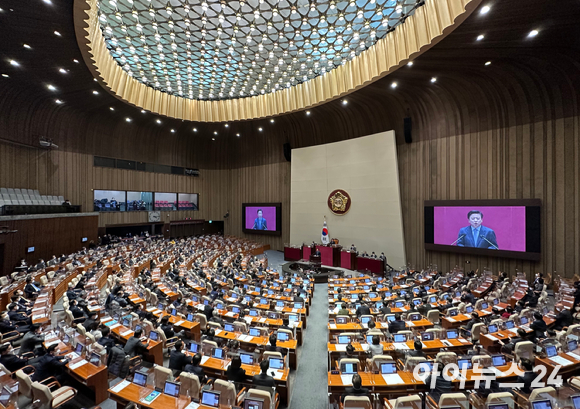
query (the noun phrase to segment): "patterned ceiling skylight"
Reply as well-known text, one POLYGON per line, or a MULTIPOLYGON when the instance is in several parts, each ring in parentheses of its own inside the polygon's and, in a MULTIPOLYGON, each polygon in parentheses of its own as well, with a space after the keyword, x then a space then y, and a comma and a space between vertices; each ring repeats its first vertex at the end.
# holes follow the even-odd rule
POLYGON ((373 45, 378 40, 394 29, 423 4, 423 0, 369 0, 343 1, 327 0, 317 1, 295 0, 242 0, 236 1, 210 0, 98 0, 99 20, 108 49, 115 60, 130 75, 146 85, 170 94, 192 99, 230 99, 270 93, 307 81, 340 66, 373 45))

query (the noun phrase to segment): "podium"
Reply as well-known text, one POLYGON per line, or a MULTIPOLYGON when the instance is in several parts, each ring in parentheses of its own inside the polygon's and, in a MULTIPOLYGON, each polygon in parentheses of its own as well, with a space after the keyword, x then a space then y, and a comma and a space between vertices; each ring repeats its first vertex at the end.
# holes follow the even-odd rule
POLYGON ((372 273, 379 274, 383 275, 385 268, 385 261, 378 258, 373 258, 357 256, 357 271, 368 271, 372 273))
POLYGON ((326 266, 337 267, 341 266, 341 252, 342 246, 338 245, 327 246, 321 245, 317 245, 316 248, 320 251, 321 255, 321 264, 326 266))
POLYGON ((309 259, 309 261, 312 267, 316 268, 320 268, 321 266, 321 256, 313 255, 315 254, 310 254, 309 259))
POLYGON ((299 247, 293 247, 287 246, 285 247, 284 248, 284 260, 287 261, 298 261, 302 259, 302 249, 299 247))

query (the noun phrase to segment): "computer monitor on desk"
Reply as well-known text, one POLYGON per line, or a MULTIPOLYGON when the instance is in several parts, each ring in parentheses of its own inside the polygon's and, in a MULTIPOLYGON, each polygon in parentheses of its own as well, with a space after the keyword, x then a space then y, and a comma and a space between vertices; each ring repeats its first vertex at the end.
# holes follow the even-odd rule
POLYGON ((180 385, 181 384, 173 382, 169 381, 165 381, 164 389, 163 393, 170 396, 175 397, 179 397, 180 385))
POLYGON ((246 398, 244 401, 243 405, 243 409, 264 409, 264 400, 260 398, 256 398, 252 397, 253 398, 246 398))
POLYGON ((206 405, 211 407, 218 408, 219 406, 220 393, 219 391, 211 390, 212 391, 207 390, 202 392, 201 403, 202 405, 206 405))
POLYGON ((538 400, 532 402, 532 409, 552 409, 552 404, 551 400, 538 400))

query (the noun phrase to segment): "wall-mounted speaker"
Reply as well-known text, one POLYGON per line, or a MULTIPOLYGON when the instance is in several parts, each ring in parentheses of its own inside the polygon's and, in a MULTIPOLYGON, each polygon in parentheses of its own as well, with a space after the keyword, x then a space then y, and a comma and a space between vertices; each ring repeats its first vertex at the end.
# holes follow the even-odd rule
POLYGON ((404 134, 405 142, 408 143, 412 143, 412 122, 411 117, 408 117, 404 118, 404 134))
POLYGON ((291 148, 290 143, 284 143, 283 147, 284 155, 285 159, 289 162, 291 161, 291 148))

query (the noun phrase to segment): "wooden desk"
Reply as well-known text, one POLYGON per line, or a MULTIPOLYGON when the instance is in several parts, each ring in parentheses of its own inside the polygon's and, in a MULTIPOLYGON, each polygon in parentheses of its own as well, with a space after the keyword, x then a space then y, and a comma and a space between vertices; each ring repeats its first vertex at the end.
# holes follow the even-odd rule
POLYGON ((70 366, 76 362, 81 360, 83 358, 78 358, 66 364, 70 375, 78 381, 91 389, 95 394, 95 404, 99 404, 107 399, 108 399, 108 368, 104 365, 98 367, 90 363, 87 363, 74 369, 70 369, 70 366))
POLYGON ((165 311, 162 311, 154 307, 150 307, 147 311, 150 312, 158 318, 160 319, 165 316, 169 316, 169 321, 174 327, 178 332, 183 330, 189 334, 189 338, 193 339, 197 342, 201 340, 200 326, 199 322, 195 321, 188 321, 180 317, 171 315, 165 311))
POLYGON ((108 390, 112 399, 116 402, 119 409, 123 408, 130 402, 137 403, 139 406, 154 409, 183 409, 191 402, 186 396, 181 396, 178 398, 174 398, 163 393, 148 405, 140 400, 145 397, 154 390, 151 386, 143 387, 131 383, 119 392, 114 392, 113 387, 108 390))
MULTIPOLYGON (((147 348, 147 351, 143 354, 143 358, 148 361, 163 366, 163 343, 160 341, 153 341, 149 340, 149 344, 147 348)), ((134 333, 135 332, 124 326, 118 323, 109 327, 113 335, 125 345, 129 338, 133 336, 134 333)), ((103 324, 113 320, 110 316, 100 321, 103 324)))
MULTIPOLYGON (((558 356, 572 362, 572 365, 560 366, 558 373, 564 380, 577 375, 580 371, 580 360, 577 359, 565 353, 559 353, 558 356)), ((535 362, 535 366, 541 365, 545 366, 547 370, 544 379, 544 382, 554 370, 555 371, 556 367, 560 365, 554 362, 549 358, 541 358, 536 355, 535 362)))
MULTIPOLYGON (((457 328, 461 326, 470 320, 471 320, 471 315, 459 314, 454 317, 441 317, 441 323, 442 327, 446 329, 457 328)), ((491 310, 485 310, 481 311, 477 310, 477 312, 480 318, 491 315, 491 310)))

